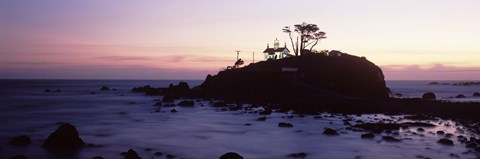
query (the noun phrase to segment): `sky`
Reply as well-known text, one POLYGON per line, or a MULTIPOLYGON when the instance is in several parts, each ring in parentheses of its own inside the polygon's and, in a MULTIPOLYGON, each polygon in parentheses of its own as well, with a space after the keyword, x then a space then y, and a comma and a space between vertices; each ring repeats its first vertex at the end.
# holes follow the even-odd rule
POLYGON ((277 38, 281 43, 290 42, 287 34, 282 32, 283 26, 291 26, 304 22, 316 24, 328 36, 316 46, 316 50, 337 50, 358 56, 364 56, 382 68, 387 80, 480 80, 480 13, 478 0, 412 0, 392 1, 380 0, 304 0, 300 1, 288 0, 146 0, 140 1, 128 0, 0 0, 0 79, 204 79, 207 74, 215 74, 236 62, 236 50, 240 50, 240 58, 244 59, 246 64, 263 59, 263 50, 277 38))

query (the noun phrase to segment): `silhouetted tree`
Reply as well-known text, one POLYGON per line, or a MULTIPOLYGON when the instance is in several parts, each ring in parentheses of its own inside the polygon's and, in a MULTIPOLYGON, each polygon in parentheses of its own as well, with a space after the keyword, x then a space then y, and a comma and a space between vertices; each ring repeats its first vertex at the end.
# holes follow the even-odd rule
POLYGON ((301 55, 302 55, 303 51, 304 49, 305 51, 308 46, 310 46, 309 52, 312 52, 312 49, 318 44, 319 40, 327 38, 325 37, 326 33, 322 31, 320 31, 319 27, 315 24, 310 24, 303 22, 302 24, 298 24, 294 25, 294 30, 292 31, 290 27, 289 26, 285 26, 282 30, 289 35, 290 41, 291 39, 292 48, 296 56, 301 55), (294 44, 292 36, 293 31, 298 34, 297 39, 295 45, 294 44), (300 46, 298 46, 299 44, 299 40, 300 42, 300 46))
POLYGON ((234 68, 237 68, 245 63, 244 62, 242 59, 238 59, 234 64, 234 68))

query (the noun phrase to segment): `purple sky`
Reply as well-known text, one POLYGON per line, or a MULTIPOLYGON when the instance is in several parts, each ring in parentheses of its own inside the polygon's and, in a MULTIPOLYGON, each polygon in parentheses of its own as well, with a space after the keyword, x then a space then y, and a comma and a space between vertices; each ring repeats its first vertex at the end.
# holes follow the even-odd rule
POLYGON ((277 37, 282 44, 288 42, 288 36, 280 31, 283 26, 297 24, 303 22, 314 23, 327 33, 328 38, 320 42, 316 49, 339 50, 353 55, 364 56, 382 68, 388 80, 480 80, 480 9, 480 1, 470 0, 455 1, 449 0, 405 0, 399 1, 367 0, 363 1, 349 0, 342 1, 322 0, 289 1, 285 0, 250 0, 242 1, 226 0, 192 1, 184 0, 174 1, 80 0, 0 0, 0 79, 11 78, 72 79, 203 79, 208 74, 213 74, 234 62, 236 57, 235 50, 242 50, 241 57, 249 64, 255 51, 255 60, 263 60, 262 50, 277 37))

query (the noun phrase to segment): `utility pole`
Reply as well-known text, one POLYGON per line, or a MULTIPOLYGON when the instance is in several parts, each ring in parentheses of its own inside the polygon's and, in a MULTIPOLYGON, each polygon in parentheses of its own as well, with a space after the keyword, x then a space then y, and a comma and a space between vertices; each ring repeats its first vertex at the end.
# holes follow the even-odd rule
POLYGON ((239 56, 240 50, 236 50, 237 56, 237 62, 239 60, 239 56))
POLYGON ((255 53, 253 51, 252 58, 252 63, 254 63, 255 53))

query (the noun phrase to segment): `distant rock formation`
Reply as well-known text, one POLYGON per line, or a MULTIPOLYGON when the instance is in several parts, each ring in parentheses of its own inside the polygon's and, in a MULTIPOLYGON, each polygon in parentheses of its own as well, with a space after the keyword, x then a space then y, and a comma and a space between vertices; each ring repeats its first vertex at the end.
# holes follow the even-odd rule
POLYGON ((241 68, 222 71, 213 76, 208 75, 204 83, 195 88, 210 97, 218 97, 270 102, 301 101, 310 100, 333 99, 358 98, 376 98, 385 99, 389 97, 389 90, 386 86, 382 70, 377 66, 363 57, 359 57, 345 54, 342 56, 327 56, 319 54, 311 54, 302 56, 286 58, 278 60, 263 61, 251 64, 245 67, 241 68))

